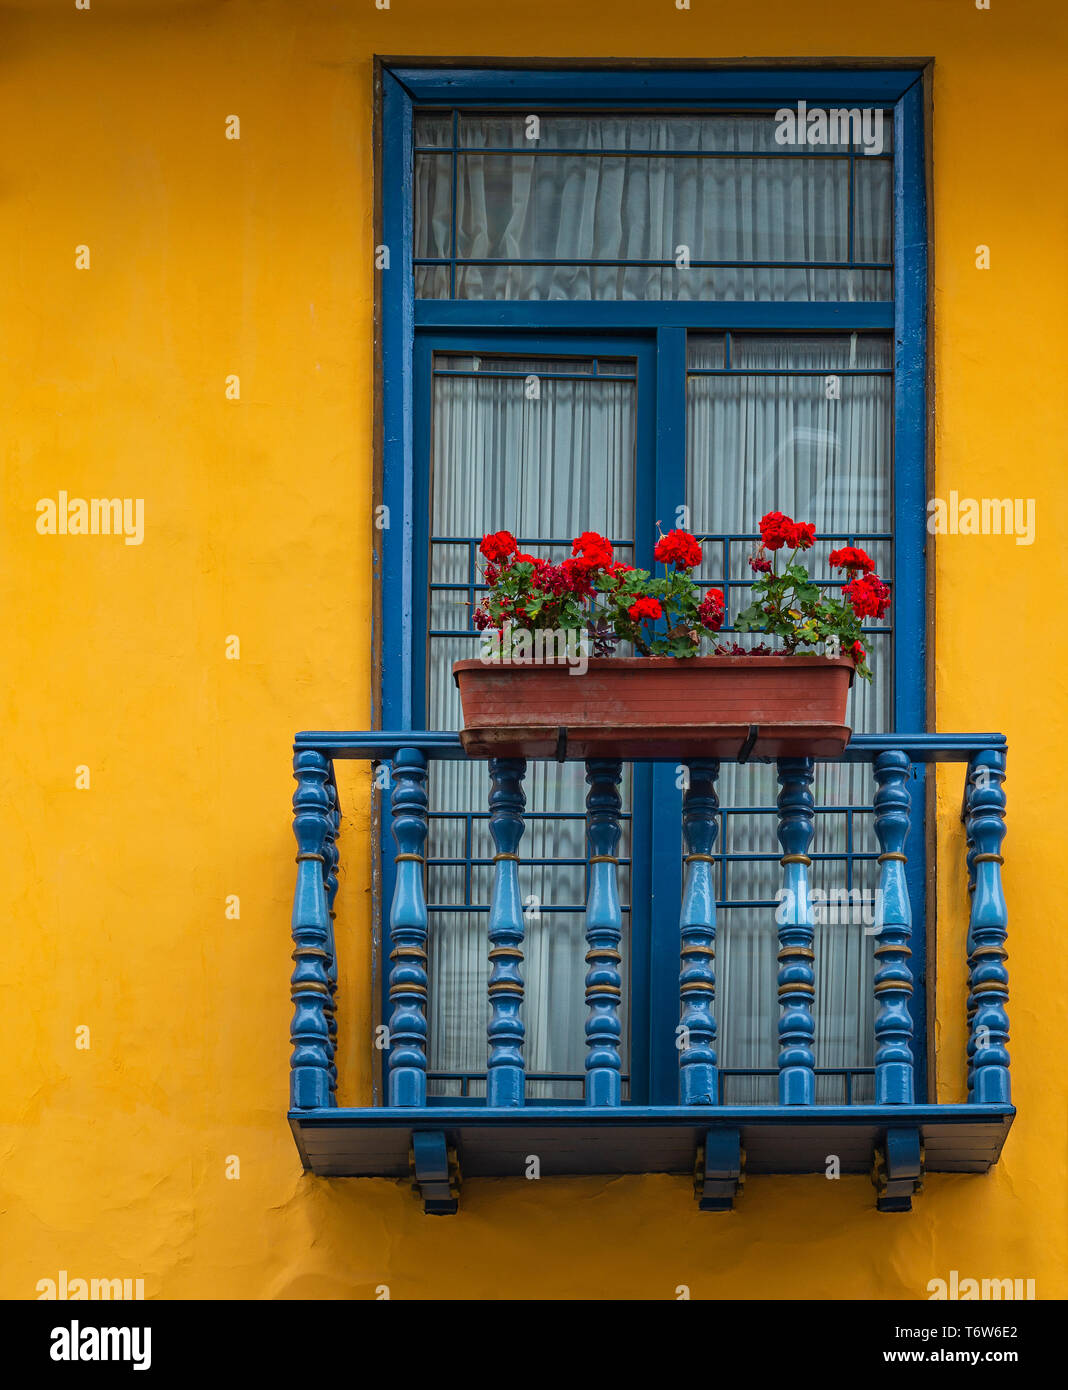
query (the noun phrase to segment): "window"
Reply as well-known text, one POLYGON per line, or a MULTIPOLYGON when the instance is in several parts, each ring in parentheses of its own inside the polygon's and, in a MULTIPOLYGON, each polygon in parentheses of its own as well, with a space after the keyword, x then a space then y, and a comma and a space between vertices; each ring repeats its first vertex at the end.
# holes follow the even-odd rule
MULTIPOLYGON (((383 200, 387 244, 404 247, 382 284, 384 496, 411 524, 383 532, 382 573, 411 595, 405 612, 383 611, 382 725, 457 729, 451 662, 476 650, 470 613, 479 592, 477 544, 485 530, 512 529, 531 552, 558 557, 580 529, 601 529, 633 563, 651 568, 657 525, 685 524, 703 540, 702 582, 725 588, 731 617, 748 602, 748 556, 761 512, 777 507, 815 522, 825 544, 862 543, 895 585, 893 624, 874 629, 876 682, 852 696, 856 730, 922 729, 923 597, 915 501, 922 493, 922 283, 903 231, 922 212, 917 93, 902 74, 821 76, 830 105, 864 90, 883 116, 880 153, 866 153, 858 138, 822 147, 780 145, 775 110, 805 90, 814 106, 813 75, 646 75, 631 105, 620 98, 621 74, 470 74, 453 85, 428 77, 425 99, 387 94, 383 200), (679 95, 703 84, 705 104, 679 95)), ((583 768, 539 762, 529 768, 521 885, 528 905, 524 970, 528 1101, 582 1100, 585 857, 583 768)), ((430 913, 430 1095, 453 1101, 485 1094, 486 922, 492 875, 483 765, 444 763, 432 781, 427 890, 430 913)), ((724 767, 720 778, 718 1020, 724 1102, 773 1103, 776 1091, 774 767, 724 767)), ((655 1104, 675 1101, 680 844, 677 769, 634 764, 624 781, 624 1100, 655 1104)), ((872 940, 861 911, 854 920, 817 927, 817 1101, 870 1100, 872 940)), ((817 771, 813 887, 871 893, 875 884, 870 767, 831 765, 817 771)), ((922 882, 922 827, 917 823, 909 869, 922 882)), ((916 923, 917 977, 922 976, 922 923, 916 923)))

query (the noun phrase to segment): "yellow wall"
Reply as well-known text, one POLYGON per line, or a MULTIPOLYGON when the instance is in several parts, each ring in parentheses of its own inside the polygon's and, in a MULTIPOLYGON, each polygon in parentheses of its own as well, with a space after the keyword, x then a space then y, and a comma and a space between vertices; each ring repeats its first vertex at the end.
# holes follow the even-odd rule
MULTIPOLYGON (((3 869, 8 898, 0 1088, 0 1295, 26 1298, 49 1275, 144 1277, 148 1297, 369 1297, 385 1282, 396 1296, 669 1298, 685 1282, 696 1296, 922 1297, 935 1276, 1034 1277, 1040 1299, 1065 1295, 1063 784, 1068 660, 1047 615, 1058 609, 1064 425, 1065 220, 1061 63, 1068 26, 1062 0, 899 0, 893 5, 768 0, 747 5, 630 0, 607 3, 398 0, 382 12, 369 0, 92 0, 10 0, 1 6, 0 417, 4 422, 2 609, 4 626, 3 869), (934 56, 936 492, 1037 499, 1037 544, 950 536, 938 542, 935 691, 941 728, 1007 731, 1014 1089, 1020 1113, 999 1168, 989 1176, 932 1176, 911 1217, 877 1216, 867 1179, 752 1179, 736 1215, 699 1215, 685 1178, 469 1183, 458 1219, 429 1220, 399 1183, 304 1178, 284 1116, 288 1083, 291 737, 298 727, 362 727, 368 719, 372 375, 372 54, 545 57, 934 56), (35 503, 59 493, 145 498, 145 543, 35 534, 35 503), (992 269, 974 269, 976 244, 991 245, 992 269), (227 115, 241 116, 241 142, 223 139, 227 115), (241 375, 241 402, 223 397, 229 373, 241 375), (240 921, 224 918, 225 895, 240 894, 240 921), (240 636, 241 661, 223 659, 227 635, 240 636), (91 270, 75 270, 76 245, 90 246, 91 270), (90 1049, 75 1048, 77 1026, 90 1026, 90 1049)), ((344 1101, 368 1098, 369 918, 366 799, 349 780, 341 896, 344 1101)), ((939 990, 942 1099, 962 1098, 963 931, 958 769, 942 777, 939 990)))

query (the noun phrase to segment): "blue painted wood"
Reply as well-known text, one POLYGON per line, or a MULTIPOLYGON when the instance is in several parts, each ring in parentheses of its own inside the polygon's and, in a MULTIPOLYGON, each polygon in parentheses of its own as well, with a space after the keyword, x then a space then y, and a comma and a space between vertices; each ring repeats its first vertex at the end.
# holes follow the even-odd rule
POLYGON ((614 759, 594 759, 586 762, 587 797, 587 834, 589 849, 589 884, 586 913, 587 971, 585 984, 588 1015, 585 1030, 587 1044, 585 1098, 586 1106, 619 1106, 621 1102, 621 1025, 619 1013, 621 998, 620 946, 622 937, 622 923, 617 878, 617 853, 621 832, 620 826, 622 762, 614 759))
MULTIPOLYGON (((970 969, 974 948, 972 919, 973 915, 972 907, 975 888, 975 873, 974 858, 976 851, 971 810, 973 789, 971 774, 973 769, 970 764, 966 771, 962 805, 962 820, 965 827, 967 892, 969 899, 969 922, 966 940, 966 958, 970 969)), ((974 1046, 971 1035, 975 1004, 969 994, 967 1006, 968 1041, 966 1051, 967 1079, 967 1090, 970 1098, 974 1093, 974 1046)))
POLYGON ((910 759, 900 751, 887 751, 876 756, 874 773, 877 787, 874 799, 875 831, 880 845, 879 906, 876 918, 876 968, 874 977, 875 1009, 875 1098, 877 1104, 911 1104, 914 1100, 914 1067, 912 1047, 912 1018, 908 1009, 915 984, 910 963, 912 918, 904 849, 910 822, 910 759))
MULTIPOLYGON (((392 758, 400 748, 410 746, 423 751, 429 759, 462 760, 467 758, 456 731, 391 729, 354 731, 302 731, 295 736, 294 751, 308 749, 320 752, 331 759, 367 761, 392 758)), ((840 757, 815 760, 854 763, 870 762, 881 752, 894 750, 904 752, 912 762, 967 763, 984 751, 1007 751, 1007 739, 1002 733, 917 733, 905 731, 888 731, 874 734, 854 734, 840 757)), ((635 758, 631 762, 656 762, 665 760, 653 758, 635 758)))
POLYGON ((523 810, 526 804, 522 785, 527 763, 521 759, 491 759, 488 766, 491 779, 489 827, 496 847, 494 881, 488 924, 490 971, 488 989, 491 1014, 488 1026, 487 1090, 486 1105, 502 1107, 524 1105, 525 1083, 523 1047, 525 1033, 520 1014, 524 993, 521 965, 523 959, 524 921, 518 871, 518 849, 524 829, 523 810))
POLYGON ((680 980, 679 1097, 681 1104, 714 1104, 718 1102, 717 1058, 715 1049, 716 1025, 713 1009, 715 993, 716 875, 712 854, 717 832, 715 813, 719 806, 716 791, 719 764, 717 760, 693 760, 688 766, 688 784, 683 795, 683 832, 686 855, 685 883, 680 918, 681 956, 680 980))
POLYGON ((428 975, 427 968, 428 919, 424 888, 425 850, 428 828, 425 756, 415 748, 401 748, 393 762, 392 831, 398 848, 395 887, 390 916, 391 958, 394 962, 389 978, 392 1012, 389 1023, 389 1105, 423 1107, 426 1103, 428 975))
POLYGON ((427 103, 466 106, 481 103, 517 102, 558 103, 570 108, 606 102, 633 101, 669 106, 699 102, 791 104, 802 98, 810 104, 831 103, 895 102, 918 80, 923 64, 909 63, 898 67, 857 69, 796 67, 691 69, 666 64, 657 68, 527 69, 457 68, 402 66, 387 68, 414 100, 427 103))
POLYGON ((339 863, 339 850, 337 842, 341 821, 340 804, 336 785, 332 777, 326 786, 330 801, 329 827, 324 846, 323 874, 329 921, 328 942, 329 964, 328 968, 329 1002, 327 1017, 330 1046, 330 1090, 332 1103, 336 1104, 337 1078, 337 1007, 338 969, 335 924, 336 920, 335 901, 339 885, 337 871, 339 863))
POLYGON ((413 397, 414 282, 411 268, 413 200, 412 112, 410 95, 388 70, 382 72, 382 163, 390 175, 381 182, 381 245, 388 249, 390 267, 378 271, 382 365, 379 379, 382 399, 384 463, 382 471, 382 502, 388 509, 388 525, 380 526, 381 631, 379 635, 381 704, 380 721, 404 729, 412 726, 412 626, 413 477, 412 473, 413 397))
MULTIPOLYGON (((893 645, 895 681, 893 722, 896 729, 912 733, 926 728, 927 655, 926 651, 927 485, 926 460, 927 422, 927 212, 923 83, 916 79, 903 94, 894 111, 894 259, 895 263, 894 526, 893 645)), ((913 817, 905 848, 908 858, 905 872, 914 903, 925 905, 926 857, 924 769, 917 767, 914 801, 920 812, 913 817)), ((922 989, 915 991, 909 1001, 917 1060, 926 1058, 926 1003, 922 989)), ((914 980, 926 977, 926 923, 920 911, 912 938, 914 980)), ((914 1079, 919 1100, 926 1097, 926 1067, 920 1067, 914 1079)))
POLYGON ((325 845, 332 826, 331 801, 327 788, 331 775, 328 760, 315 750, 304 750, 294 757, 294 776, 298 784, 293 799, 293 826, 298 848, 297 875, 292 916, 295 967, 291 979, 291 995, 294 1006, 291 1034, 291 1103, 294 1109, 317 1109, 330 1104, 331 1043, 328 1020, 330 1002, 329 971, 330 922, 324 881, 325 845))
POLYGON ((781 1105, 813 1105, 815 1101, 814 1048, 815 1028, 813 1010, 815 991, 814 951, 814 917, 809 891, 808 868, 812 862, 806 853, 814 832, 813 761, 808 758, 778 759, 779 807, 778 836, 783 849, 783 899, 777 911, 779 944, 778 996, 781 1013, 779 1023, 779 1099, 781 1105))
POLYGON ((1007 1103, 1011 1102, 1009 1066, 1008 980, 1006 943, 1008 918, 1001 873, 1001 847, 1006 831, 1004 782, 1006 761, 1002 752, 983 752, 969 766, 971 789, 969 812, 974 880, 969 931, 969 991, 970 1033, 968 1047, 972 1081, 971 1098, 980 1103, 1007 1103))
POLYGON ((871 1173, 873 1148, 884 1145, 888 1131, 914 1126, 921 1131, 927 1172, 985 1173, 996 1163, 1015 1114, 1011 1105, 878 1106, 861 1106, 763 1107, 525 1107, 500 1109, 451 1107, 424 1111, 377 1108, 291 1112, 290 1122, 306 1167, 322 1174, 407 1178, 414 1132, 443 1131, 461 1150, 465 1177, 512 1177, 521 1181, 529 1154, 539 1154, 543 1179, 557 1174, 693 1173, 696 1149, 709 1135, 740 1129, 746 1173, 825 1173, 827 1153, 838 1155, 843 1173, 871 1173))
POLYGON ((844 301, 795 303, 764 301, 566 301, 442 300, 420 299, 414 303, 414 325, 419 330, 527 329, 532 332, 553 333, 570 330, 624 333, 670 326, 700 330, 800 331, 806 328, 832 332, 876 330, 890 331, 894 325, 894 305, 888 301, 844 301))

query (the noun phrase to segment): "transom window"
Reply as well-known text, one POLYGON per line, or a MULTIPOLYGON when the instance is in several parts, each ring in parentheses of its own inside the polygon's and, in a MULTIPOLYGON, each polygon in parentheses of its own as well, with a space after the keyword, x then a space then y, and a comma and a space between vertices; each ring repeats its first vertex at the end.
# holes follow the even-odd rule
POLYGON ((892 120, 880 121, 879 155, 852 140, 819 146, 778 144, 775 114, 554 114, 469 113, 453 110, 418 114, 415 121, 414 222, 415 289, 418 297, 449 299, 891 300, 892 296, 892 120))

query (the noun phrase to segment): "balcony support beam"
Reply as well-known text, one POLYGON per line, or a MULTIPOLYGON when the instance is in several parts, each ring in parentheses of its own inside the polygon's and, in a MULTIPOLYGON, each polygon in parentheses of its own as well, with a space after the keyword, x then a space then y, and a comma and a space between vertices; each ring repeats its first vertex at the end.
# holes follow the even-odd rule
POLYGON ((887 1213, 908 1212, 912 1210, 912 1196, 922 1191, 924 1168, 924 1154, 920 1129, 912 1126, 896 1126, 887 1128, 882 1146, 876 1148, 871 1179, 877 1191, 876 1206, 878 1211, 887 1213))
POLYGON ((698 1150, 695 1171, 695 1194, 700 1210, 722 1212, 732 1210, 735 1197, 740 1196, 744 1178, 745 1153, 741 1146, 741 1131, 737 1128, 708 1129, 698 1150))

